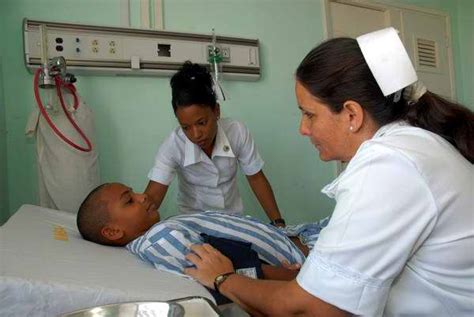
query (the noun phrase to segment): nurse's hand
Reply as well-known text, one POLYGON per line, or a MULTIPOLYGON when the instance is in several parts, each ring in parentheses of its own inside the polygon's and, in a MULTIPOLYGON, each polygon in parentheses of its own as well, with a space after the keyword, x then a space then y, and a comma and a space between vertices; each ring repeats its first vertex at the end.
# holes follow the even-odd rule
POLYGON ((186 259, 193 263, 197 268, 188 268, 184 270, 184 273, 194 278, 207 287, 214 288, 214 282, 216 277, 222 274, 230 272, 234 272, 234 268, 232 262, 219 251, 208 244, 204 244, 200 245, 196 244, 191 247, 192 252, 186 255, 186 259))
POLYGON ((288 261, 284 260, 281 263, 282 267, 289 270, 294 271, 299 271, 301 267, 302 266, 298 263, 290 264, 288 261))

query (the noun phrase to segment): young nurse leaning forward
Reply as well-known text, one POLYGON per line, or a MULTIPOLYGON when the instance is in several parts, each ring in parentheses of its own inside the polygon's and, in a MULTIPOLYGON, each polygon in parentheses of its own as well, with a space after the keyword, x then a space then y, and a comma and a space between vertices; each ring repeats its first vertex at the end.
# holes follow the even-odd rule
POLYGON ((431 92, 419 81, 396 30, 388 28, 354 38, 337 38, 326 41, 309 52, 297 69, 295 94, 302 114, 300 133, 310 139, 323 161, 338 160, 348 162, 346 170, 321 191, 336 201, 336 208, 294 281, 257 280, 235 274, 233 264, 218 251, 208 245, 194 245, 187 258, 196 265, 185 272, 207 286, 214 288, 256 316, 345 316, 350 315, 375 316, 473 316, 474 259, 472 252, 474 229, 472 222, 474 167, 474 113, 465 107, 446 100, 431 92))
POLYGON ((243 171, 255 195, 272 224, 279 226, 285 225, 276 202, 271 186, 262 170, 264 163, 258 151, 252 136, 244 124, 236 120, 221 117, 220 107, 217 102, 211 75, 205 67, 187 61, 171 79, 172 97, 172 106, 179 124, 160 146, 155 158, 155 162, 148 175, 150 180, 145 192, 153 201, 158 210, 174 177, 177 173, 179 182, 178 207, 180 213, 191 213, 209 210, 216 210, 239 214, 243 213, 243 206, 237 184, 237 172, 238 166, 243 171))

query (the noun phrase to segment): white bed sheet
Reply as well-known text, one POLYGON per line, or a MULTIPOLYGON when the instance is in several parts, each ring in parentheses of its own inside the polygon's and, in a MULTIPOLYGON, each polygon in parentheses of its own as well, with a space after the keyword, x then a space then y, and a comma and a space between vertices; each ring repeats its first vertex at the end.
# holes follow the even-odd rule
POLYGON ((215 302, 209 292, 198 283, 166 272, 162 272, 143 262, 123 248, 102 246, 83 240, 78 233, 75 220, 75 215, 68 213, 30 205, 23 205, 0 229, 0 316, 52 316, 88 307, 120 302, 143 300, 158 301, 175 299, 190 296, 203 296, 215 302))

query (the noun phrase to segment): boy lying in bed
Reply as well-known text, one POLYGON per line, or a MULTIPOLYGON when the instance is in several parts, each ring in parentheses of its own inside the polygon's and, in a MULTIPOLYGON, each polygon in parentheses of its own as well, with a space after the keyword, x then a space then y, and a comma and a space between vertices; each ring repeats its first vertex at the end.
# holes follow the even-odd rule
MULTIPOLYGON (((228 214, 212 211, 187 215, 174 216, 161 222, 159 214, 154 205, 145 194, 135 193, 131 188, 119 183, 110 183, 99 186, 88 195, 80 207, 77 216, 77 224, 79 231, 84 239, 104 245, 123 246, 143 260, 152 264, 158 269, 183 274, 183 269, 193 264, 184 257, 190 252, 189 246, 198 243, 203 243, 202 233, 215 237, 251 243, 251 249, 257 253, 258 258, 269 265, 262 265, 262 269, 264 278, 278 279, 292 279, 296 276, 298 267, 303 263, 309 249, 296 238, 292 240, 285 235, 282 230, 249 217, 228 214)), ((296 231, 302 231, 313 234, 306 243, 312 246, 322 227, 328 223, 326 219, 322 224, 318 223, 303 228, 299 227, 296 231)))

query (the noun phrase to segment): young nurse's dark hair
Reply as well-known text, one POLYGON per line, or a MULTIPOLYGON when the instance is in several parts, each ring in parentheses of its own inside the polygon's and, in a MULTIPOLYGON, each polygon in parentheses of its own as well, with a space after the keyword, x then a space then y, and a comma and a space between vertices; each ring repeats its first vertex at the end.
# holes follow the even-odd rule
POLYGON ((472 163, 474 163, 474 112, 460 105, 447 100, 428 90, 415 104, 409 104, 402 98, 397 102, 393 103, 393 95, 385 97, 372 74, 355 39, 347 38, 336 38, 324 42, 309 52, 297 69, 296 78, 312 95, 328 105, 332 112, 339 113, 342 109, 344 102, 351 100, 358 102, 379 126, 399 120, 405 120, 414 126, 428 130, 441 136, 457 148, 460 153, 472 163))
POLYGON ((172 90, 172 104, 174 112, 176 113, 177 109, 181 107, 186 107, 192 105, 198 105, 212 108, 213 110, 216 106, 216 97, 213 89, 212 78, 207 68, 198 64, 194 64, 190 61, 186 61, 175 75, 171 79, 170 83, 172 90))

